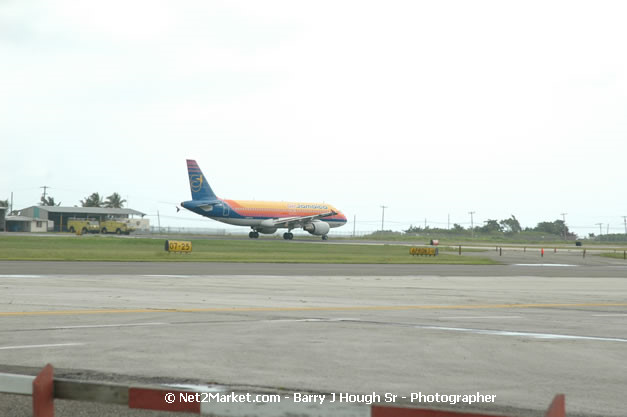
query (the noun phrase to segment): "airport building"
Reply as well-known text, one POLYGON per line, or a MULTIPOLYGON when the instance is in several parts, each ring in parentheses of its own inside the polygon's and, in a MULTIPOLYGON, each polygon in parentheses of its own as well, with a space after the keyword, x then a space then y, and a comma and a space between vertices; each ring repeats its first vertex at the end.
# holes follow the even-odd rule
POLYGON ((6 229, 5 223, 5 219, 7 208, 5 207, 0 207, 0 232, 5 231, 6 229))
POLYGON ((137 230, 149 230, 149 220, 144 218, 145 214, 136 210, 125 208, 76 207, 46 206, 33 206, 13 212, 12 215, 6 217, 6 223, 5 230, 12 232, 44 232, 48 231, 63 232, 68 232, 67 224, 70 219, 86 219, 95 220, 101 222, 113 219, 126 221, 130 225, 137 230))

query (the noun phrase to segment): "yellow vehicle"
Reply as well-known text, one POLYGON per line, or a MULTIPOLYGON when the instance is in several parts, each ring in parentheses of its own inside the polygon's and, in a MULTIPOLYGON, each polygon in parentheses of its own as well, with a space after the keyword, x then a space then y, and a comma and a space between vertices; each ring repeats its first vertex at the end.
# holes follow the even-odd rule
POLYGON ((94 219, 86 219, 70 218, 67 223, 68 232, 73 233, 80 232, 81 234, 94 233, 100 233, 100 225, 98 221, 94 219))
POLYGON ((106 220, 101 222, 100 223, 100 232, 104 234, 108 233, 123 234, 128 234, 136 229, 129 226, 126 222, 118 220, 106 220))

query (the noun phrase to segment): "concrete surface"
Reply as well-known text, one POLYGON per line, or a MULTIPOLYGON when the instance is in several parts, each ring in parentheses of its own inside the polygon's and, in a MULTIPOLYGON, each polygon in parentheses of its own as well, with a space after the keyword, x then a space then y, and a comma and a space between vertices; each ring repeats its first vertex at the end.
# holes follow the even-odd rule
MULTIPOLYGON (((367 266, 242 264, 121 264, 0 262, 0 371, 9 372, 17 368, 32 369, 51 363, 62 372, 74 372, 85 379, 138 378, 161 383, 170 380, 272 389, 281 388, 312 392, 393 393, 407 396, 410 392, 460 394, 479 392, 496 395, 496 403, 446 408, 541 416, 556 393, 566 393, 568 416, 627 416, 624 398, 627 381, 627 269, 621 266, 495 266, 371 265, 367 266)), ((5 396, 0 397, 0 414, 10 415, 6 403, 24 401, 5 396)))

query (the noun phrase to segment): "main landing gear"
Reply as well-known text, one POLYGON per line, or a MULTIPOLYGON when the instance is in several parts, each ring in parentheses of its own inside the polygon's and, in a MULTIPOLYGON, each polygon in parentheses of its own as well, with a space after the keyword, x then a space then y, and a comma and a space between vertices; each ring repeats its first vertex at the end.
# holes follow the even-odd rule
POLYGON ((289 232, 287 232, 283 234, 283 238, 286 240, 292 240, 293 238, 293 233, 289 232))
POLYGON ((328 236, 327 235, 323 235, 322 238, 322 240, 327 240, 328 238, 328 236))
POLYGON ((250 233, 249 231, 249 238, 254 239, 258 238, 259 236, 259 232, 255 231, 251 231, 250 233))

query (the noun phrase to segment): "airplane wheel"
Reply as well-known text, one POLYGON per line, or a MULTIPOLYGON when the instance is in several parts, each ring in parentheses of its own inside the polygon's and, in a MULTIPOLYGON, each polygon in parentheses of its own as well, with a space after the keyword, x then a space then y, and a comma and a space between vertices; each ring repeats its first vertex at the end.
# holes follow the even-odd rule
POLYGON ((249 232, 249 238, 253 239, 257 237, 258 236, 256 236, 254 231, 250 231, 252 232, 249 232))
POLYGON ((290 233, 287 233, 287 232, 283 234, 283 237, 285 240, 289 240, 290 238, 290 233))
POLYGON ((254 236, 255 240, 257 238, 259 238, 259 232, 254 231, 256 232, 254 232, 254 236))
POLYGON ((293 233, 289 232, 288 235, 289 235, 289 239, 292 240, 294 236, 293 233))
POLYGON ((328 236, 327 235, 323 235, 322 238, 322 240, 328 240, 328 236))

